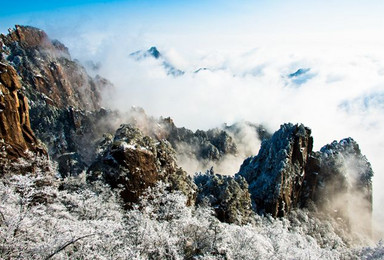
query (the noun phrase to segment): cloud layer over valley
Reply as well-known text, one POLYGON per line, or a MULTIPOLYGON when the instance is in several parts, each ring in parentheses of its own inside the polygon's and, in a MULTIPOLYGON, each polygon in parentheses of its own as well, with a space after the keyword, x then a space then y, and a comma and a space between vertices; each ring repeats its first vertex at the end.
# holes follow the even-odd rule
MULTIPOLYGON (((99 61, 101 66, 97 72, 111 80, 115 88, 109 99, 105 100, 105 106, 125 111, 134 105, 143 107, 151 116, 171 116, 177 125, 193 129, 206 129, 219 126, 223 123, 231 124, 243 120, 264 125, 272 132, 278 129, 279 125, 285 122, 302 123, 312 128, 316 150, 327 143, 350 136, 356 140, 370 161, 376 174, 374 178, 374 205, 380 205, 384 198, 379 186, 383 181, 384 166, 381 162, 384 144, 384 112, 382 102, 382 96, 384 92, 384 60, 381 53, 369 52, 356 52, 342 49, 325 51, 320 53, 305 53, 301 49, 291 52, 271 47, 262 47, 240 53, 210 52, 200 54, 193 61, 175 49, 158 49, 175 67, 187 72, 183 75, 176 77, 168 75, 161 62, 151 58, 137 61, 129 57, 130 51, 111 47, 99 61), (301 68, 304 74, 297 73, 301 68), (197 72, 201 68, 207 68, 197 72)), ((255 152, 260 143, 256 142, 249 144, 255 152)), ((143 49, 151 47, 145 45, 143 49)))

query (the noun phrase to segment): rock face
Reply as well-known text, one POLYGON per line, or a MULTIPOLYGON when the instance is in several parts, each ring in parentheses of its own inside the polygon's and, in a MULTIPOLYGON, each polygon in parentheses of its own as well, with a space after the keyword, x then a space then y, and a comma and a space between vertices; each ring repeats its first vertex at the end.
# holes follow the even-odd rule
POLYGON ((93 161, 95 157, 96 141, 101 137, 104 132, 113 132, 113 126, 108 123, 110 118, 114 116, 114 112, 103 109, 96 111, 85 111, 70 107, 63 109, 59 109, 49 105, 44 107, 36 107, 30 111, 31 118, 34 118, 34 124, 31 125, 36 134, 48 147, 51 157, 55 160, 68 153, 76 153, 82 159, 83 163, 88 164, 93 161))
MULTIPOLYGON (((337 217, 349 218, 350 212, 354 212, 359 215, 360 220, 358 226, 362 227, 365 223, 370 222, 370 217, 372 210, 372 183, 373 171, 366 157, 362 154, 358 145, 352 138, 346 138, 339 142, 335 141, 321 148, 320 152, 314 153, 310 159, 311 171, 306 177, 306 184, 303 190, 303 196, 302 201, 305 202, 309 199, 313 201, 325 211, 330 212, 337 217)), ((353 223, 353 218, 348 220, 353 223)), ((364 228, 369 230, 369 227, 364 228)))
POLYGON ((156 141, 148 136, 143 136, 140 130, 129 125, 122 125, 116 132, 115 136, 107 135, 100 143, 99 149, 100 155, 90 167, 88 171, 88 175, 87 179, 90 181, 101 180, 109 184, 114 188, 118 187, 122 188, 121 194, 124 201, 129 205, 133 202, 137 202, 139 198, 148 187, 153 187, 159 180, 169 184, 170 190, 180 190, 187 196, 189 205, 193 203, 195 186, 190 178, 182 169, 177 166, 173 149, 167 141, 163 140, 156 141))
POLYGON ((8 35, 1 35, 0 38, 8 61, 12 63, 26 85, 26 89, 32 101, 39 98, 43 98, 48 103, 58 108, 66 108, 70 106, 85 110, 95 110, 99 108, 100 98, 100 91, 103 87, 103 84, 97 80, 90 78, 83 67, 79 63, 72 61, 67 48, 61 43, 57 41, 51 41, 44 31, 31 27, 17 25, 14 30, 10 30, 8 35))
MULTIPOLYGON (((372 185, 371 180, 373 173, 370 165, 365 156, 362 155, 358 145, 353 139, 349 138, 325 146, 318 152, 312 152, 313 140, 311 136, 311 130, 301 125, 284 124, 270 139, 263 142, 258 155, 245 160, 238 174, 246 179, 249 184, 249 189, 254 207, 258 213, 269 213, 275 217, 285 216, 293 208, 307 206, 311 200, 323 211, 334 214, 336 217, 340 217, 353 224, 352 212, 359 212, 359 214, 366 214, 366 222, 370 224, 370 216, 372 209, 372 185)), ((365 230, 370 229, 366 226, 365 230)))
POLYGON ((306 164, 309 155, 312 151, 313 140, 311 136, 311 130, 301 125, 284 124, 269 140, 263 142, 260 150, 257 156, 248 158, 242 165, 238 174, 246 179, 249 184, 249 189, 257 212, 262 213, 270 213, 274 216, 284 216, 293 207, 297 207, 300 191, 304 181, 306 164))
POLYGON ((221 128, 210 129, 206 131, 198 130, 194 132, 183 127, 176 127, 172 119, 168 118, 164 118, 160 123, 165 130, 165 137, 173 146, 179 155, 186 157, 194 158, 201 163, 206 165, 209 169, 211 162, 223 160, 227 155, 237 156, 242 153, 241 148, 242 142, 246 136, 245 135, 242 130, 246 127, 248 131, 253 132, 248 134, 253 136, 253 139, 258 139, 263 140, 269 138, 269 133, 261 126, 248 123, 231 125, 229 126, 225 125, 221 128))
MULTIPOLYGON (((101 110, 100 105, 102 90, 111 86, 108 81, 98 76, 91 78, 80 64, 72 60, 67 48, 61 43, 55 40, 50 40, 44 31, 28 26, 16 26, 14 30, 9 30, 9 34, 0 36, 1 51, 7 63, 11 65, 20 77, 22 88, 18 91, 29 98, 31 127, 38 138, 46 144, 50 156, 55 160, 60 160, 61 164, 73 165, 73 156, 70 160, 66 154, 71 153, 78 154, 74 157, 82 160, 78 164, 86 164, 92 161, 94 157, 92 144, 99 138, 104 131, 113 131, 105 124, 99 122, 104 122, 109 111, 101 110), (65 158, 71 161, 64 162, 65 158)), ((60 167, 61 170, 68 169, 73 174, 82 167, 71 169, 67 167, 60 167)), ((62 172, 64 176, 70 172, 62 172)), ((20 104, 27 104, 21 100, 20 104)))
MULTIPOLYGON (((258 146, 253 141, 250 145, 249 141, 263 140, 269 138, 270 135, 263 126, 252 124, 247 122, 234 124, 229 126, 225 125, 219 128, 210 129, 205 131, 201 130, 192 131, 183 127, 177 127, 171 117, 156 119, 147 115, 143 109, 135 107, 131 109, 128 116, 124 116, 125 123, 129 123, 138 128, 145 134, 155 139, 165 139, 169 141, 176 152, 180 165, 185 161, 187 164, 192 161, 200 164, 203 172, 215 164, 219 164, 229 156, 239 158, 239 162, 245 157, 253 154, 252 150, 258 149, 258 146)), ((190 174, 196 173, 193 171, 189 171, 190 174)))
POLYGON ((40 171, 51 171, 45 148, 42 147, 32 131, 30 123, 29 110, 27 97, 22 92, 22 83, 16 71, 7 61, 3 59, 3 53, 1 48, 0 51, 0 139, 0 177, 6 174, 24 174, 28 172, 33 173, 40 171))
POLYGON ((244 224, 249 222, 254 213, 252 209, 252 205, 250 195, 248 191, 248 184, 244 178, 238 175, 234 177, 216 174, 215 175, 212 170, 204 174, 199 174, 195 175, 194 180, 198 188, 196 202, 197 205, 203 204, 207 204, 213 208, 214 208, 217 218, 221 221, 229 223, 244 224))
POLYGON ((162 123, 167 133, 167 138, 174 148, 182 153, 191 153, 187 156, 195 156, 197 160, 203 161, 204 160, 219 160, 223 156, 229 154, 237 154, 237 146, 233 139, 226 131, 219 129, 211 129, 207 131, 198 130, 194 132, 183 127, 181 128, 176 127, 171 118, 165 118, 162 123))
POLYGON ((0 138, 1 142, 0 146, 3 153, 3 157, 9 159, 16 159, 22 157, 26 157, 26 151, 36 152, 42 154, 46 154, 45 150, 38 145, 38 142, 30 126, 29 115, 28 100, 20 91, 22 85, 15 70, 3 60, 0 64, 0 119, 1 117, 0 126, 0 138))

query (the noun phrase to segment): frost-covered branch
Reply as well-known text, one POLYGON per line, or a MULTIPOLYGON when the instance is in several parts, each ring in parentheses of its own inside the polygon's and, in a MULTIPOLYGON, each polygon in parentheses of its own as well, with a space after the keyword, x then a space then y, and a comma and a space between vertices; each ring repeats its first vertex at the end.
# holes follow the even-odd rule
POLYGON ((76 238, 77 239, 72 239, 69 241, 65 243, 59 247, 52 253, 45 258, 46 260, 51 258, 57 254, 62 251, 67 247, 73 244, 82 239, 92 236, 96 235, 94 234, 89 234, 84 236, 76 238))

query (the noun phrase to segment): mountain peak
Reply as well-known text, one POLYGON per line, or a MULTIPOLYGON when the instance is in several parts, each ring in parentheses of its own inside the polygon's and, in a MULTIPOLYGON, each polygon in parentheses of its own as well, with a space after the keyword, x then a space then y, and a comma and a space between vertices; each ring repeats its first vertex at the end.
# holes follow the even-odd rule
POLYGON ((134 52, 129 55, 137 60, 141 60, 145 58, 152 57, 156 59, 158 59, 162 56, 157 47, 153 46, 148 49, 149 50, 143 51, 145 50, 139 50, 134 52))
POLYGON ((298 77, 305 74, 306 73, 310 71, 310 68, 299 68, 297 71, 288 75, 289 78, 293 78, 298 77))
POLYGON ((171 75, 175 77, 184 75, 185 72, 179 69, 178 69, 167 60, 166 57, 162 56, 162 55, 157 48, 158 47, 152 46, 147 50, 145 51, 141 50, 131 53, 130 56, 134 58, 137 61, 143 60, 149 57, 158 60, 162 61, 162 63, 161 63, 163 67, 166 71, 167 75, 171 75))
POLYGON ((151 48, 147 50, 147 54, 148 53, 155 58, 158 59, 161 55, 157 48, 154 46, 151 47, 151 48))

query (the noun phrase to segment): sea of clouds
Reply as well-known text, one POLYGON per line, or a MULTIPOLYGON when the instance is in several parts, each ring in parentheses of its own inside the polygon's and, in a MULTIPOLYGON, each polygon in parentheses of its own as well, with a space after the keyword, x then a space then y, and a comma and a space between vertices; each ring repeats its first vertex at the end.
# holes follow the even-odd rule
MULTIPOLYGON (((311 128, 315 141, 315 150, 319 150, 325 144, 350 136, 358 142, 362 151, 371 163, 375 174, 373 183, 375 215, 381 216, 380 207, 384 201, 381 185, 384 181, 384 164, 381 159, 384 152, 384 55, 377 46, 368 45, 360 48, 347 43, 342 44, 338 43, 325 45, 321 43, 311 45, 287 44, 273 40, 268 44, 237 46, 207 45, 206 50, 202 43, 194 45, 190 42, 184 45, 172 46, 173 41, 148 42, 116 36, 88 35, 83 39, 93 46, 85 51, 78 45, 74 49, 74 57, 78 57, 85 65, 90 60, 101 65, 95 71, 88 67, 90 73, 99 74, 109 79, 116 87, 105 95, 104 106, 125 111, 134 106, 143 107, 148 114, 155 116, 170 116, 179 127, 183 126, 193 130, 200 129, 206 130, 224 123, 230 124, 240 121, 248 121, 266 126, 272 132, 277 130, 281 124, 287 122, 302 123, 311 128), (184 75, 177 77, 168 74, 162 65, 162 60, 148 58, 137 61, 130 56, 133 51, 149 49, 152 45, 156 45, 164 58, 176 68, 185 71, 184 75), (304 71, 303 75, 289 76, 300 69, 304 71), (195 73, 200 68, 207 69, 195 73)), ((255 151, 261 142, 249 143, 255 151)))

